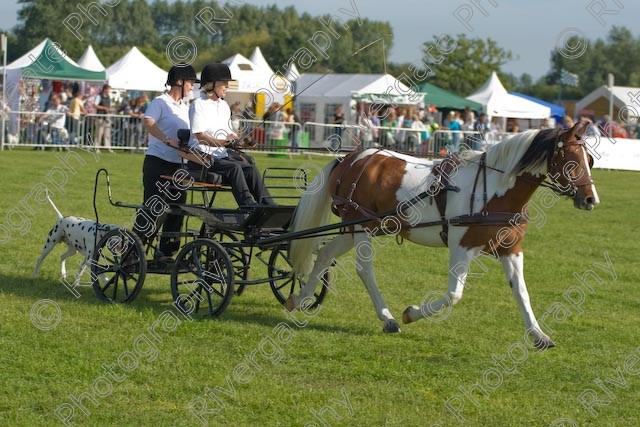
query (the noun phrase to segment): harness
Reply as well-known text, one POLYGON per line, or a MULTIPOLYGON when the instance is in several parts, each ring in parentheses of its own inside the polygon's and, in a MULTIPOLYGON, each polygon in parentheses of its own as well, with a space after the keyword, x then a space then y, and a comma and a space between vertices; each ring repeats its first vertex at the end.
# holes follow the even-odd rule
MULTIPOLYGON (((334 214, 338 216, 342 216, 341 213, 346 214, 351 209, 374 221, 381 222, 382 220, 379 214, 367 208, 361 206, 353 200, 353 195, 357 187, 358 183, 365 171, 366 167, 376 154, 385 149, 383 148, 378 148, 374 153, 367 157, 362 165, 356 178, 352 183, 348 193, 346 197, 339 196, 338 194, 342 180, 342 175, 344 175, 344 171, 336 181, 336 187, 335 191, 332 195, 332 204, 331 209, 334 214)), ((388 157, 382 160, 384 162, 388 157)))
MULTIPOLYGON (((527 223, 527 219, 522 217, 519 212, 488 212, 487 168, 504 174, 504 171, 488 166, 486 162, 486 152, 480 156, 469 203, 469 213, 446 219, 447 196, 449 191, 460 192, 460 188, 454 185, 449 179, 463 161, 457 154, 445 157, 442 162, 433 168, 430 176, 434 176, 432 183, 437 185, 438 191, 433 194, 428 191, 424 191, 408 201, 404 201, 395 209, 385 212, 375 212, 362 206, 352 198, 359 181, 363 175, 367 166, 374 156, 385 148, 380 148, 368 157, 361 166, 357 176, 353 182, 346 197, 338 196, 338 192, 342 181, 342 176, 337 179, 335 192, 332 196, 333 203, 331 208, 333 213, 339 216, 348 212, 350 209, 375 222, 380 223, 388 216, 398 215, 424 198, 429 198, 431 204, 435 202, 440 216, 440 220, 418 223, 410 227, 415 228, 441 226, 442 230, 439 234, 444 244, 448 246, 448 238, 449 226, 489 225, 499 225, 510 224, 517 219, 519 224, 527 223), (475 200, 480 180, 482 180, 482 207, 478 213, 474 213, 475 200)), ((565 189, 556 182, 548 182, 543 179, 532 179, 521 176, 519 178, 550 189, 557 194, 571 197, 575 196, 578 186, 590 185, 594 182, 588 174, 584 174, 576 180, 571 179, 565 189)), ((568 156, 563 148, 573 146, 586 144, 582 139, 568 142, 559 142, 550 159, 550 166, 557 166, 559 158, 564 158, 568 156)))

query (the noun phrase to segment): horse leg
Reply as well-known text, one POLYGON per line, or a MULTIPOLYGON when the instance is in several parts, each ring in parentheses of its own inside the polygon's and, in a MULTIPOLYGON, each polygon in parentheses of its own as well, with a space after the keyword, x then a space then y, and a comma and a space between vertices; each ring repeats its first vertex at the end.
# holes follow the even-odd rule
POLYGON ((358 233, 354 235, 354 240, 356 251, 356 259, 357 273, 367 290, 374 305, 377 314, 380 320, 384 322, 383 327, 383 332, 390 333, 397 333, 401 332, 398 322, 392 315, 381 295, 378 288, 373 267, 373 259, 375 254, 375 250, 371 243, 371 236, 367 233, 358 233))
POLYGON ((286 307, 288 311, 300 308, 300 305, 305 299, 313 296, 318 283, 324 275, 324 271, 333 264, 333 261, 348 251, 354 246, 353 237, 347 234, 337 236, 319 250, 317 256, 312 272, 308 275, 308 280, 301 288, 299 295, 291 294, 286 301, 286 307))
POLYGON ((426 303, 420 306, 408 306, 403 313, 403 323, 407 324, 418 320, 424 317, 426 318, 443 313, 449 307, 459 302, 462 297, 464 286, 471 262, 478 251, 458 246, 454 248, 450 249, 451 256, 450 257, 448 281, 448 292, 443 297, 436 300, 430 300, 426 303))
POLYGON ((532 309, 529 296, 524 279, 523 268, 523 252, 500 257, 507 279, 512 289, 516 301, 523 316, 527 333, 531 334, 534 338, 534 346, 539 349, 544 349, 555 346, 554 342, 541 329, 536 319, 532 309))

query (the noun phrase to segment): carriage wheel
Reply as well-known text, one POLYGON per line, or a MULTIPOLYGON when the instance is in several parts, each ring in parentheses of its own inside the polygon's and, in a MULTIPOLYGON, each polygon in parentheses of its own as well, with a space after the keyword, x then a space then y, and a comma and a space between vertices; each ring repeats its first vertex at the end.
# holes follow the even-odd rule
POLYGON ((127 303, 134 300, 142 288, 146 273, 146 262, 143 245, 140 239, 136 234, 125 229, 116 229, 110 231, 100 239, 93 254, 91 262, 91 278, 94 291, 98 298, 105 302, 116 303, 127 303))
MULTIPOLYGON (((244 247, 225 245, 225 243, 232 242, 234 243, 239 241, 238 237, 233 233, 227 230, 216 229, 212 232, 208 236, 221 243, 228 253, 233 265, 236 279, 243 280, 247 280, 249 276, 250 264, 249 256, 244 247)), ((235 295, 240 296, 243 292, 246 285, 237 285, 235 289, 235 295)))
MULTIPOLYGON (((304 286, 306 282, 294 273, 288 258, 288 251, 285 246, 281 246, 273 250, 269 259, 268 273, 270 281, 270 287, 276 298, 281 304, 285 303, 290 294, 297 292, 304 286)), ((306 303, 304 308, 309 309, 314 308, 322 303, 326 295, 328 288, 328 269, 324 274, 321 280, 322 287, 314 293, 313 300, 306 303)))
POLYGON ((226 250, 217 242, 211 239, 201 238, 187 243, 178 254, 171 273, 171 288, 174 304, 185 315, 207 316, 212 317, 221 314, 230 302, 233 292, 235 280, 234 267, 226 250))

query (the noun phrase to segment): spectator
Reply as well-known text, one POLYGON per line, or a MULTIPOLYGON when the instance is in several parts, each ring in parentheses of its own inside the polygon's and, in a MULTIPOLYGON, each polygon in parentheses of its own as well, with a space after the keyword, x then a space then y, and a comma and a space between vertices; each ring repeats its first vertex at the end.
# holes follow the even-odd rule
POLYGON ((407 140, 407 149, 412 151, 416 150, 416 153, 420 153, 420 147, 422 147, 424 141, 429 137, 424 134, 427 132, 424 123, 420 119, 417 113, 413 115, 410 127, 413 131, 408 133, 407 140))
POLYGON ((67 140, 68 136, 68 132, 65 127, 65 118, 69 108, 64 105, 62 105, 61 98, 59 94, 53 94, 51 97, 51 105, 44 115, 40 116, 39 121, 41 124, 45 118, 47 119, 49 128, 49 133, 46 138, 46 142, 51 142, 55 144, 64 144, 67 140))
POLYGON ((80 130, 80 121, 81 115, 85 115, 88 113, 84 107, 84 103, 80 91, 76 91, 73 95, 72 99, 70 103, 69 113, 70 117, 70 143, 79 143, 83 140, 80 137, 81 128, 80 130))
POLYGON ((370 109, 367 112, 367 116, 371 122, 372 127, 371 131, 372 133, 372 137, 374 141, 378 141, 379 135, 380 135, 379 128, 381 126, 381 122, 377 114, 372 114, 370 109))
POLYGON ((97 137, 95 141, 96 150, 97 154, 100 151, 98 147, 103 146, 107 149, 109 153, 113 153, 111 146, 111 120, 107 115, 112 114, 114 110, 112 106, 112 101, 110 97, 110 85, 105 84, 102 89, 101 95, 97 96, 95 102, 95 106, 97 113, 106 117, 98 118, 97 123, 98 128, 97 131, 97 137))
POLYGON ((286 120, 289 125, 289 145, 295 148, 299 147, 299 137, 300 139, 299 130, 299 126, 300 120, 296 113, 294 109, 289 106, 286 110, 286 114, 287 118, 286 120))
POLYGON ((143 125, 142 120, 145 116, 148 99, 146 95, 142 95, 132 101, 134 106, 127 108, 126 112, 131 118, 130 128, 131 132, 131 137, 130 146, 135 146, 138 150, 143 144, 143 125))
POLYGON ((574 124, 574 120, 570 117, 571 116, 565 115, 563 119, 562 127, 565 129, 569 129, 573 127, 575 123, 574 124))
POLYGON ((362 148, 370 148, 373 144, 373 129, 372 116, 370 111, 362 112, 358 117, 358 124, 360 128, 359 133, 360 143, 362 144, 362 148))
POLYGON ((473 130, 477 132, 477 134, 475 134, 470 138, 469 138, 467 143, 472 149, 477 151, 482 150, 487 143, 487 135, 490 131, 490 124, 487 117, 486 113, 482 112, 472 126, 473 130))
MULTIPOLYGON (((507 122, 507 127, 506 131, 509 133, 517 133, 520 131, 519 126, 517 119, 509 119, 507 122)), ((569 116, 564 116, 567 117, 569 116)))
POLYGON ((241 129, 242 125, 241 121, 242 117, 242 112, 240 107, 240 103, 241 102, 237 101, 230 106, 230 110, 231 116, 230 121, 231 127, 234 132, 241 133, 241 129))
POLYGON ((459 144, 462 137, 462 133, 460 132, 462 128, 460 116, 460 113, 456 111, 451 111, 449 114, 450 118, 448 127, 451 132, 452 130, 451 142, 451 153, 457 153, 459 148, 459 144))
POLYGON ((596 127, 592 120, 589 117, 585 116, 580 116, 579 121, 588 123, 587 127, 584 133, 584 136, 597 136, 598 132, 596 127))
POLYGON ((387 115, 383 119, 381 123, 382 127, 385 128, 382 133, 381 142, 384 147, 392 146, 395 142, 395 131, 397 128, 397 122, 395 109, 387 109, 387 115))

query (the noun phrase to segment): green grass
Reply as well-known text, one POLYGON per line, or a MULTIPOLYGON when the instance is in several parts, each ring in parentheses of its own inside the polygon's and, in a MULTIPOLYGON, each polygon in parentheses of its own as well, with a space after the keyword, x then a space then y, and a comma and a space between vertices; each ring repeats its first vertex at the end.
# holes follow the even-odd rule
MULTIPOLYGON (((220 319, 173 323, 166 311, 173 313, 168 276, 149 275, 140 296, 129 306, 111 306, 100 302, 88 286, 77 299, 58 282, 60 246, 46 259, 39 279, 30 275, 55 216, 49 205, 30 202, 29 227, 0 248, 0 425, 41 426, 62 425, 52 411, 84 391, 93 393, 92 384, 103 372, 101 364, 128 363, 136 338, 153 338, 149 328, 160 319, 166 323, 155 326, 157 354, 154 361, 148 343, 139 342, 138 363, 122 382, 113 382, 109 396, 96 397, 99 406, 84 402, 90 413, 87 417, 77 407, 73 425, 160 426, 197 426, 202 424, 186 409, 190 401, 217 387, 226 388, 228 376, 236 390, 232 397, 217 391, 224 407, 207 398, 213 413, 206 418, 210 425, 255 426, 323 425, 310 412, 331 404, 341 419, 334 419, 325 408, 325 419, 331 426, 432 426, 547 426, 560 417, 570 418, 579 426, 636 426, 640 417, 640 378, 624 371, 625 357, 639 355, 640 271, 637 263, 639 198, 637 172, 594 171, 602 204, 592 212, 578 211, 565 199, 546 212, 549 220, 540 230, 532 226, 525 240, 526 276, 534 310, 539 317, 556 303, 566 303, 561 294, 578 283, 572 274, 594 269, 593 262, 605 263, 603 252, 608 252, 617 274, 617 281, 596 269, 607 282, 594 285, 594 294, 587 294, 582 315, 574 314, 561 323, 548 319, 557 347, 541 353, 528 348, 528 356, 511 375, 502 371, 503 381, 487 398, 475 392, 479 407, 465 399, 464 424, 445 409, 444 401, 477 383, 497 381, 492 360, 523 340, 522 320, 498 262, 484 261, 490 271, 472 281, 472 287, 443 323, 421 321, 404 327, 400 335, 384 335, 367 293, 353 271, 350 278, 339 274, 335 295, 330 294, 319 312, 302 329, 287 319, 266 285, 250 288, 240 297, 235 297, 220 319), (41 299, 53 299, 61 309, 61 321, 53 330, 39 330, 30 321, 30 310, 41 299), (592 416, 576 399, 587 388, 598 390, 600 399, 612 400, 609 406, 596 407, 600 415, 592 416), (616 399, 609 399, 592 380, 616 377, 616 368, 622 369, 627 388, 608 386, 616 399), (267 357, 257 354, 252 372, 233 372, 261 344, 267 357), (347 395, 354 415, 335 402, 347 395), (266 336, 279 343, 283 359, 276 361, 277 353, 266 336), (273 329, 284 320, 296 334, 285 336, 283 326, 273 329), (255 375, 244 385, 234 378, 248 378, 255 375)), ((13 151, 0 153, 0 176, 3 188, 0 210, 9 214, 39 182, 49 187, 62 214, 93 217, 92 199, 94 174, 100 166, 110 170, 115 199, 136 203, 141 200, 141 154, 103 154, 97 161, 84 152, 85 165, 75 164, 76 175, 70 173, 63 192, 51 186, 45 175, 60 164, 52 152, 13 151)), ((447 251, 394 243, 377 249, 376 268, 380 289, 397 319, 407 305, 419 303, 425 292, 446 290, 447 251)), ((131 210, 109 208, 103 186, 98 197, 102 222, 127 224, 131 210)), ((259 166, 296 165, 311 161, 301 158, 277 159, 256 155, 259 166)), ((78 255, 67 263, 70 272, 76 271, 78 255)), ((314 157, 311 162, 324 166, 328 157, 314 157)), ((219 201, 224 206, 234 206, 226 195, 219 201)))

